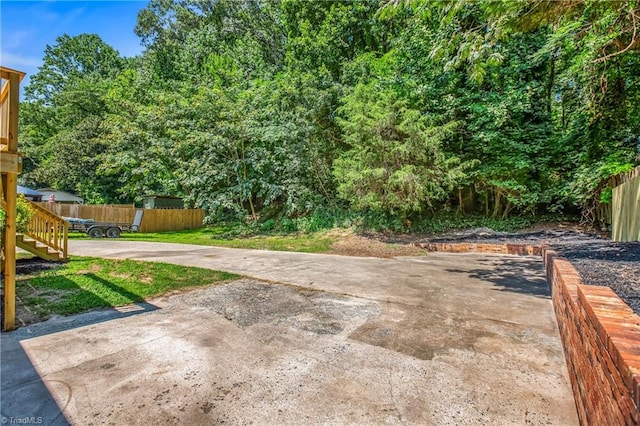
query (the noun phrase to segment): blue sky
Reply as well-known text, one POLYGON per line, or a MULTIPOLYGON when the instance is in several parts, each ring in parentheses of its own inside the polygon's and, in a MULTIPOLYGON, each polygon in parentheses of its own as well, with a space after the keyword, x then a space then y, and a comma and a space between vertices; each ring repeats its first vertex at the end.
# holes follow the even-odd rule
MULTIPOLYGON (((28 77, 36 72, 42 61, 46 45, 54 45, 57 37, 65 33, 72 36, 84 33, 96 33, 107 43, 113 47, 123 56, 135 56, 143 51, 140 40, 133 32, 135 25, 138 11, 145 7, 148 1, 32 1, 0 0, 0 63, 4 66, 26 72, 28 77)), ((29 84, 26 78, 22 85, 29 84)))

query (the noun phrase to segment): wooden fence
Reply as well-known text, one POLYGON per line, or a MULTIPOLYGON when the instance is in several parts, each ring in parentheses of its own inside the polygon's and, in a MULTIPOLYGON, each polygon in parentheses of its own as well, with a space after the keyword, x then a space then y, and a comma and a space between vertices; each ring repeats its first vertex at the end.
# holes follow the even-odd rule
MULTIPOLYGON (((124 223, 133 224, 136 208, 131 205, 89 205, 52 203, 42 202, 37 204, 59 216, 90 219, 100 222, 124 223)), ((154 232, 173 231, 198 228, 203 225, 204 215, 204 210, 198 209, 144 209, 141 223, 138 232, 154 232)))
POLYGON ((640 241, 640 166, 623 179, 623 183, 613 188, 612 207, 612 241, 640 241))
POLYGON ((205 215, 204 210, 198 209, 145 209, 143 215, 140 227, 140 232, 153 232, 172 231, 199 228, 202 227, 205 215))
POLYGON ((132 223, 135 215, 135 208, 130 205, 127 205, 122 207, 110 205, 111 206, 74 204, 68 204, 43 202, 37 204, 60 216, 87 219, 92 219, 98 222, 132 223))

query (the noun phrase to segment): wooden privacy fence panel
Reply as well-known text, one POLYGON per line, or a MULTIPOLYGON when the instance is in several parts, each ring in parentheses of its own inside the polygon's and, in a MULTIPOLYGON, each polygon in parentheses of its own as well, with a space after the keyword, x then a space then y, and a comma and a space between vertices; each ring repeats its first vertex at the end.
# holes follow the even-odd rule
MULTIPOLYGON (((198 228, 202 226, 205 214, 202 209, 144 209, 141 223, 138 232, 154 232, 173 231, 198 228)), ((132 224, 137 209, 129 205, 125 206, 113 205, 91 205, 48 203, 36 203, 59 216, 88 219, 92 219, 98 222, 125 223, 132 224)))
POLYGON ((205 214, 203 209, 145 209, 143 215, 140 227, 139 232, 150 232, 173 231, 198 228, 202 226, 205 214))
POLYGON ((132 223, 135 213, 135 208, 130 206, 122 207, 95 205, 69 204, 52 203, 43 202, 38 204, 48 210, 60 216, 88 219, 92 219, 97 222, 132 223))
POLYGON ((640 176, 636 176, 613 189, 612 206, 612 241, 640 241, 640 176))

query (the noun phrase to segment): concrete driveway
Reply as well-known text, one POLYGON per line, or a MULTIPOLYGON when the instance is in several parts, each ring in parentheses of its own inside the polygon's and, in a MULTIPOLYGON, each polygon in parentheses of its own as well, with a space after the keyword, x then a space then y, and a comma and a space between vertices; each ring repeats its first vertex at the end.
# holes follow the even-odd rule
POLYGON ((423 424, 428 425, 493 424, 578 424, 541 260, 534 257, 434 253, 427 256, 386 259, 243 250, 173 244, 156 244, 107 240, 103 241, 70 241, 70 251, 76 255, 139 259, 205 267, 243 274, 248 278, 152 300, 144 304, 57 319, 2 335, 2 416, 8 420, 33 416, 44 424, 221 424, 423 424))

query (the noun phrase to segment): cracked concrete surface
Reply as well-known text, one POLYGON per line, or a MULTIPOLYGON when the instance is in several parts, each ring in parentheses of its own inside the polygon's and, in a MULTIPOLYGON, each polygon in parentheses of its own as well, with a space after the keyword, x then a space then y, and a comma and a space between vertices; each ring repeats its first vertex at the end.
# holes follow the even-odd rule
POLYGON ((483 424, 577 424, 575 409, 541 262, 538 258, 488 255, 431 253, 427 256, 383 259, 228 249, 185 245, 106 241, 70 241, 72 254, 169 262, 235 272, 252 277, 152 300, 145 304, 51 320, 2 335, 2 417, 42 416, 43 424, 150 424, 171 423, 204 424, 417 424, 436 425, 483 424))

